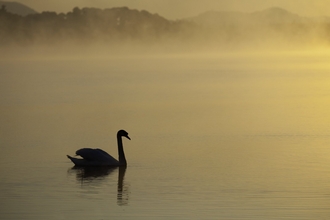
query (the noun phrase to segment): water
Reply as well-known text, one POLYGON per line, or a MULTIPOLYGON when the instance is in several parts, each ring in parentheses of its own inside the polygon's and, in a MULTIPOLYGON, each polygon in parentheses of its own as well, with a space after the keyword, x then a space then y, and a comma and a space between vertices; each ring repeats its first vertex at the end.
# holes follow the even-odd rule
POLYGON ((330 200, 330 116, 330 67, 327 63, 329 55, 325 53, 293 53, 245 54, 153 56, 140 57, 136 56, 74 58, 13 58, 0 61, 1 74, 0 89, 0 144, 1 148, 0 161, 0 219, 212 219, 328 219, 330 200), (117 157, 115 134, 120 129, 127 130, 132 140, 123 140, 128 164, 127 169, 74 169, 66 156, 83 147, 99 147, 117 157))

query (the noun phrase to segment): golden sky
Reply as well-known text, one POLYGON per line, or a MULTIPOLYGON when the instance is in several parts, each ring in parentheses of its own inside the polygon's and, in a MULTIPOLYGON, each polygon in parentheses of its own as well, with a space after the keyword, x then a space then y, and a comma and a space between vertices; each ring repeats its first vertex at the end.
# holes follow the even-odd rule
POLYGON ((86 7, 106 8, 126 6, 140 10, 144 9, 152 13, 157 13, 166 18, 171 19, 176 19, 194 16, 209 10, 222 10, 250 12, 264 9, 275 6, 284 8, 292 12, 305 16, 330 16, 330 0, 229 0, 231 1, 225 0, 69 0, 71 1, 63 0, 49 0, 45 1, 35 0, 15 0, 15 1, 25 4, 39 12, 44 11, 66 12, 70 11, 77 6, 81 8, 86 7))

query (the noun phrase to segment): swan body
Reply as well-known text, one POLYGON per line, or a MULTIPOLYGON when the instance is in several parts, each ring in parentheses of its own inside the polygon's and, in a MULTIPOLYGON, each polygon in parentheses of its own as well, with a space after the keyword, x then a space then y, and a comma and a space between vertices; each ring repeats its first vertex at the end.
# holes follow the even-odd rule
POLYGON ((72 157, 68 155, 67 156, 75 165, 76 166, 126 166, 127 164, 123 148, 122 137, 127 137, 130 141, 130 137, 129 137, 127 132, 123 130, 118 130, 117 135, 118 151, 119 159, 117 160, 109 154, 101 149, 83 148, 76 151, 76 156, 80 156, 81 158, 72 157))

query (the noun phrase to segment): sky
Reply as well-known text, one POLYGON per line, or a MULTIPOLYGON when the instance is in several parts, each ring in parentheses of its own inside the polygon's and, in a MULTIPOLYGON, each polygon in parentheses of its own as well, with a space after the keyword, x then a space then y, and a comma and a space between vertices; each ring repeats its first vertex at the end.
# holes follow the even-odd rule
POLYGON ((49 0, 45 1, 35 0, 16 0, 14 1, 22 3, 40 12, 45 11, 66 12, 70 11, 75 7, 83 8, 84 7, 109 8, 126 6, 133 9, 146 10, 152 13, 156 13, 168 19, 178 19, 195 16, 206 11, 213 10, 252 12, 265 9, 271 7, 281 7, 299 15, 306 16, 330 16, 330 0, 68 0, 49 0))

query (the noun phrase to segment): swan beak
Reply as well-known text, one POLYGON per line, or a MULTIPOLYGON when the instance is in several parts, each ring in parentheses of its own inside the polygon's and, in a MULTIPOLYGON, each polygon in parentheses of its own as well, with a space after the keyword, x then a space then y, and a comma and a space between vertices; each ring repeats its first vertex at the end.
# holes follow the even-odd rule
POLYGON ((131 140, 129 136, 127 134, 125 137, 130 140, 131 140))

